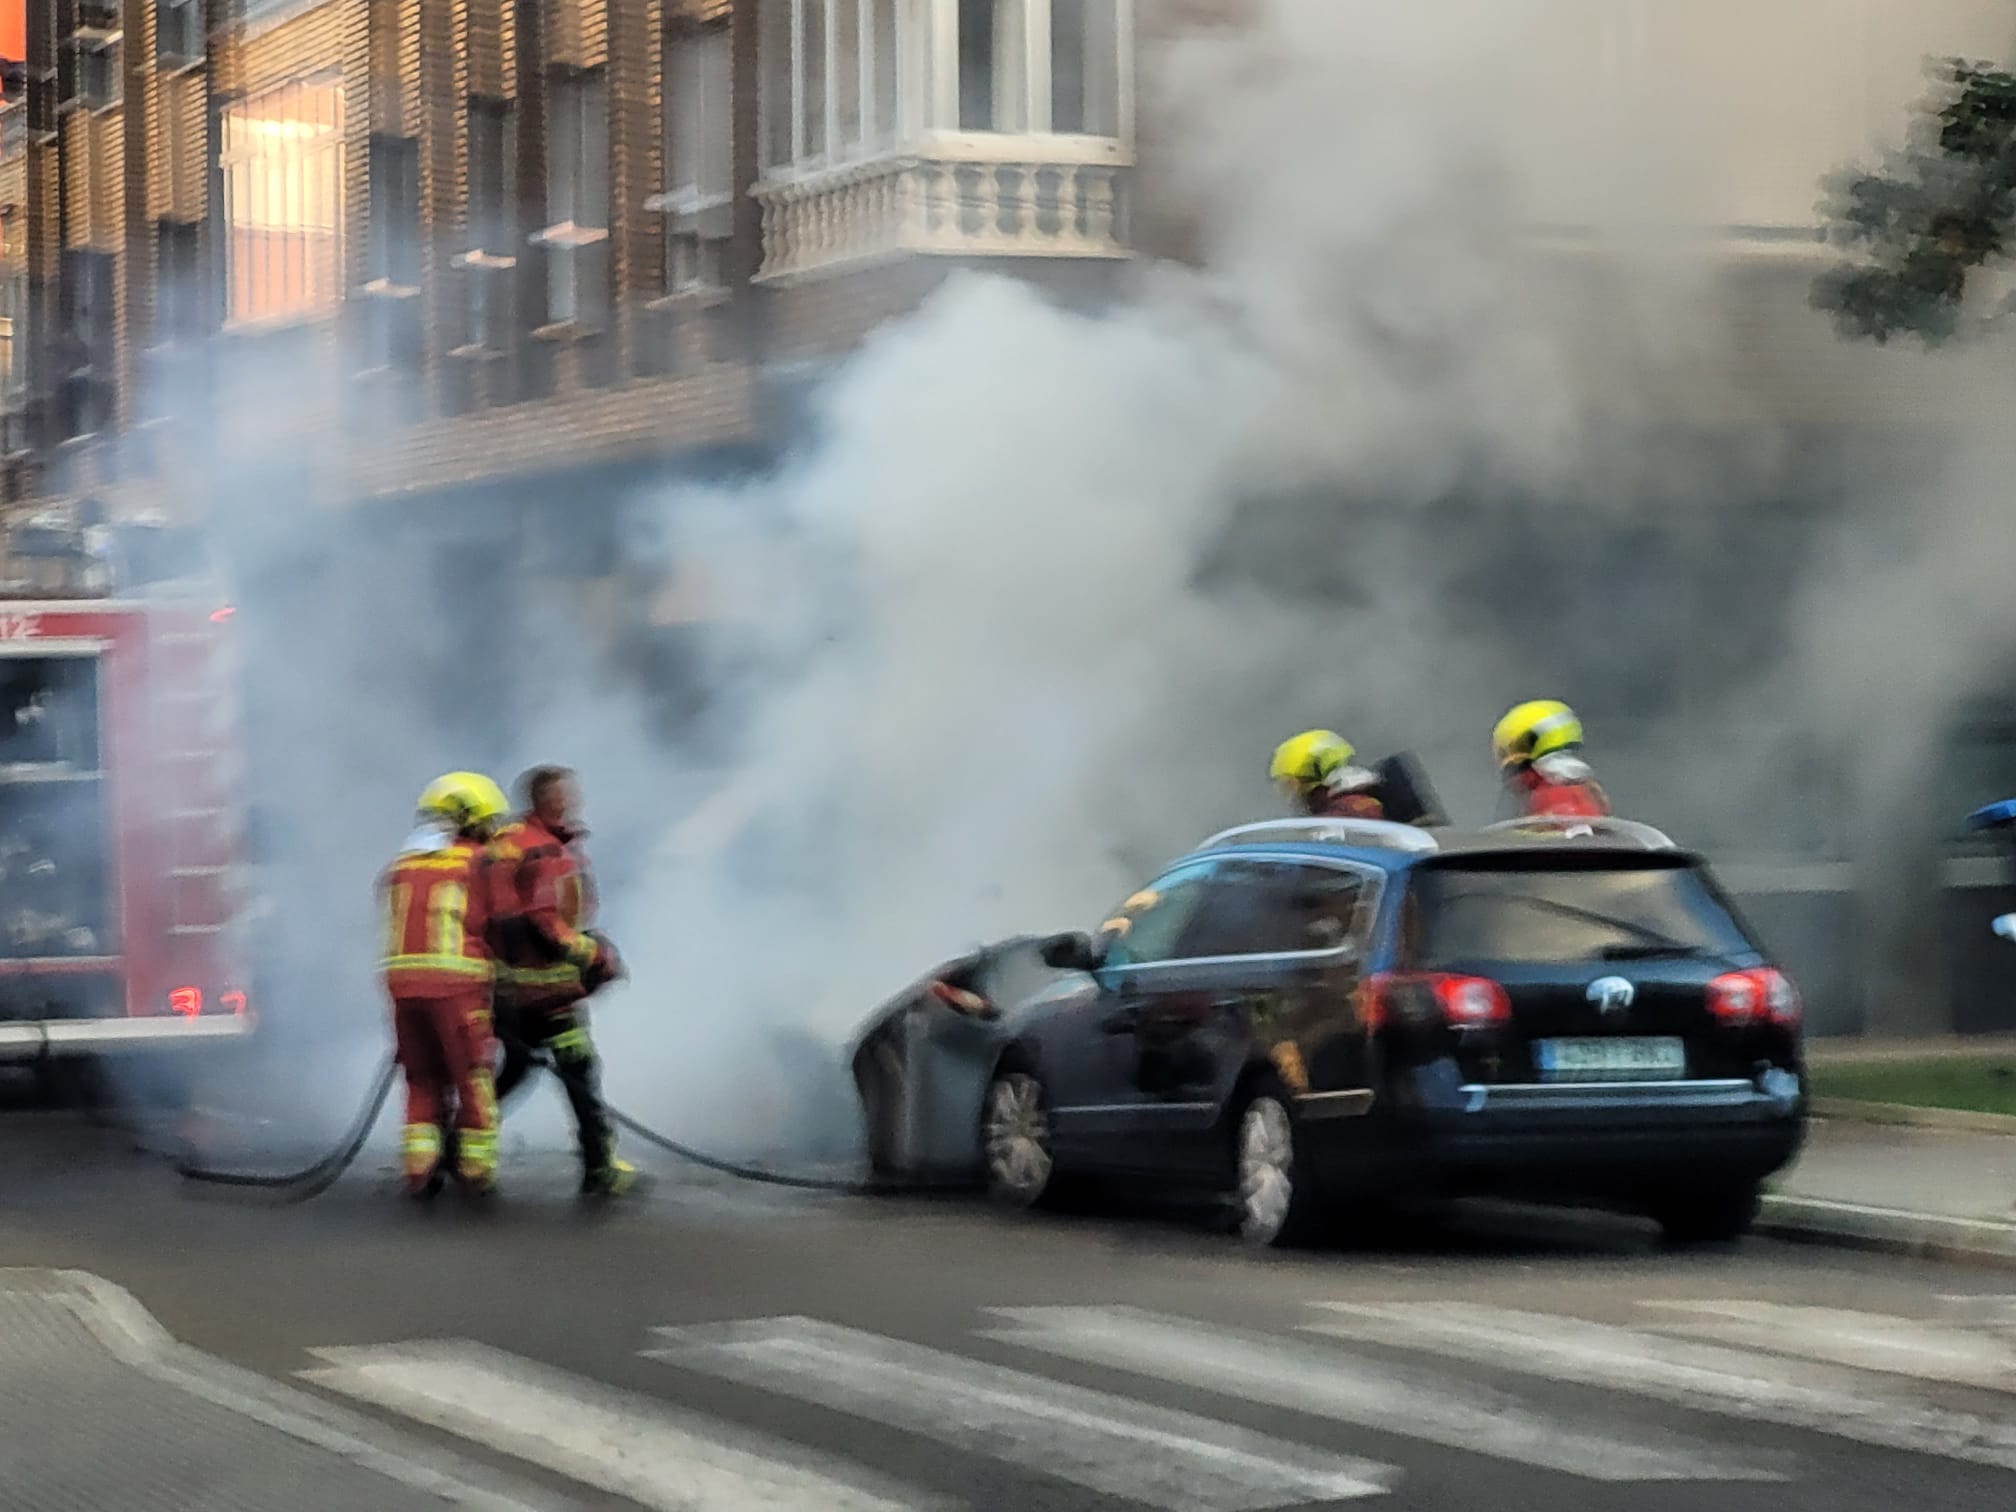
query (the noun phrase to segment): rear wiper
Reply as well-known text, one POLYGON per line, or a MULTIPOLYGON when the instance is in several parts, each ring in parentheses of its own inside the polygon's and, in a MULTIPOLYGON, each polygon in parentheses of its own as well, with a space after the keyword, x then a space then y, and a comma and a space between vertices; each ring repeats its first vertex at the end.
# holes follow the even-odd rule
POLYGON ((1615 943, 1604 946, 1597 953, 1600 959, 1615 961, 1663 958, 1685 958, 1700 957, 1706 953, 1702 947, 1674 941, 1648 942, 1641 943, 1615 943))

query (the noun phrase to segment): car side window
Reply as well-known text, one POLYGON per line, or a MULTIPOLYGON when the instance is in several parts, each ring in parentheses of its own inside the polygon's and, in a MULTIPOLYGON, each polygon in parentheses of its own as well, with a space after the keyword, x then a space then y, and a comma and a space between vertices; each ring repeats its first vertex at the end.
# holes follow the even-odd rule
POLYGON ((1281 951, 1330 950, 1352 941, 1360 928, 1362 909, 1368 894, 1368 880, 1362 872, 1324 866, 1303 864, 1282 868, 1278 881, 1280 889, 1277 908, 1272 917, 1278 929, 1281 951))
POLYGON ((1195 959, 1270 953, 1280 948, 1273 943, 1281 931, 1274 917, 1280 890, 1279 876, 1286 868, 1280 863, 1254 859, 1224 861, 1214 870, 1203 903, 1193 915, 1175 954, 1184 959, 1195 959))
POLYGON ((1184 957, 1304 953, 1338 948, 1353 937, 1367 882, 1361 873, 1329 866, 1257 859, 1226 862, 1214 875, 1205 901, 1178 953, 1184 957))
POLYGON ((1204 897, 1212 867, 1207 862, 1172 871, 1126 899, 1101 927, 1100 938, 1106 942, 1104 965, 1109 966, 1141 965, 1173 958, 1183 934, 1204 897))

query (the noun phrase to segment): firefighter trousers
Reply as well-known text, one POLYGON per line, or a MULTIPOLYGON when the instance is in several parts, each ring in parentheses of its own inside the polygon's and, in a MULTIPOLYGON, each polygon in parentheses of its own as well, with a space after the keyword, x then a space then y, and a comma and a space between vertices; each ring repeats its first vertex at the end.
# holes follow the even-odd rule
POLYGON ((437 1185, 441 1167, 450 1150, 443 1124, 454 1123, 452 1158, 457 1177, 473 1187, 486 1188, 494 1181, 497 1159, 497 1097, 491 1070, 493 1047, 488 986, 451 995, 393 998, 393 1011, 398 1057, 406 1082, 403 1171, 410 1191, 425 1192, 437 1185))
POLYGON ((513 1095, 531 1072, 535 1053, 547 1053, 572 1110, 585 1178, 592 1182, 608 1176, 614 1157, 614 1135, 599 1089, 600 1063, 589 1031, 585 1001, 553 1007, 519 1007, 500 1010, 503 1062, 495 1087, 500 1100, 513 1095))

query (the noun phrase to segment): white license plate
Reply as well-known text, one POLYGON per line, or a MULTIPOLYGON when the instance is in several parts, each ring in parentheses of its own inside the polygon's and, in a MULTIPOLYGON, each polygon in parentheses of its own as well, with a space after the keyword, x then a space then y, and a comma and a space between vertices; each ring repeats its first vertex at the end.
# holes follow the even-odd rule
POLYGON ((1680 1039, 1668 1037, 1619 1037, 1615 1038, 1572 1038, 1535 1041, 1532 1048, 1536 1068, 1544 1080, 1634 1080, 1679 1079, 1686 1074, 1685 1046, 1680 1039))

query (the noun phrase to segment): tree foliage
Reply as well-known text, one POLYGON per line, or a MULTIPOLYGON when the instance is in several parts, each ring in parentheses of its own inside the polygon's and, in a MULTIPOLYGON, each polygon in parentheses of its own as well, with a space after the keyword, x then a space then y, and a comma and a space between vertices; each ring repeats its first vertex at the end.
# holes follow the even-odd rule
POLYGON ((1880 171, 1849 170, 1829 178, 1826 211, 1832 241, 1851 251, 1849 259, 1820 277, 1812 293, 1815 306, 1832 314, 1842 333, 1883 343, 1910 334, 1933 346, 1961 333, 1963 302, 1971 273, 2008 256, 2016 235, 2016 74, 1997 66, 1953 58, 1933 69, 1940 85, 1920 107, 1905 147, 1888 158, 1880 171))

